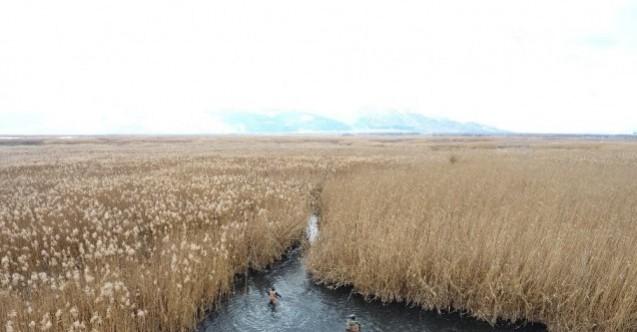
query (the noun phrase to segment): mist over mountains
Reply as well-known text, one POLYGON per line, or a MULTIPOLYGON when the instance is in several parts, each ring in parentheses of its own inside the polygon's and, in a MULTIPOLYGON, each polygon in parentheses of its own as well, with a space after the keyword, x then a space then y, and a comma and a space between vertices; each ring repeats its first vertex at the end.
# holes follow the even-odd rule
POLYGON ((347 132, 351 130, 350 126, 341 122, 327 117, 300 112, 285 112, 269 115, 247 112, 234 112, 221 115, 221 121, 231 132, 251 134, 275 134, 298 133, 330 133, 347 132))
POLYGON ((507 131, 473 122, 461 122, 445 119, 430 117, 417 113, 392 110, 385 111, 364 111, 348 121, 339 120, 328 116, 299 111, 286 111, 269 113, 242 111, 188 113, 167 117, 160 114, 120 116, 114 114, 95 117, 79 114, 71 118, 61 117, 54 113, 45 114, 33 113, 10 113, 0 114, 0 135, 86 135, 167 134, 296 134, 408 134, 465 134, 474 135, 503 134, 507 131))
POLYGON ((324 116, 301 112, 283 112, 270 115, 248 112, 234 112, 221 115, 221 119, 225 126, 234 132, 249 134, 282 134, 305 133, 387 133, 444 134, 501 134, 507 132, 500 129, 472 122, 460 122, 430 117, 417 113, 397 111, 375 111, 360 114, 354 121, 348 123, 324 116))

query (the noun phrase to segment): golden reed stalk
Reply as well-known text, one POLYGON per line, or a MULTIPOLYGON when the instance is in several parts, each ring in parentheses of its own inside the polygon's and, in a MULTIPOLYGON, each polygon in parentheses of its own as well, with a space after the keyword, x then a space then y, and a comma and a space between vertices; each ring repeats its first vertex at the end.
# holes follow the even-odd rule
POLYGON ((0 329, 7 331, 189 331, 218 298, 230 294, 235 274, 270 264, 302 236, 309 210, 321 212, 321 236, 309 252, 308 262, 318 281, 336 284, 350 284, 365 295, 387 301, 408 301, 427 308, 462 310, 487 321, 524 319, 546 323, 551 331, 637 331, 637 166, 637 145, 631 142, 568 141, 534 138, 302 137, 173 138, 84 138, 72 140, 39 139, 0 145, 0 329))
POLYGON ((459 145, 449 160, 426 150, 400 164, 389 162, 365 169, 348 172, 332 178, 323 186, 321 236, 310 252, 309 263, 318 281, 339 285, 351 285, 362 294, 385 301, 405 301, 428 309, 449 310, 465 310, 475 317, 495 323, 497 319, 526 320, 545 323, 551 331, 637 331, 637 152, 634 145, 605 145, 598 151, 565 142, 563 146, 547 145, 525 149, 488 149, 477 152, 459 145))

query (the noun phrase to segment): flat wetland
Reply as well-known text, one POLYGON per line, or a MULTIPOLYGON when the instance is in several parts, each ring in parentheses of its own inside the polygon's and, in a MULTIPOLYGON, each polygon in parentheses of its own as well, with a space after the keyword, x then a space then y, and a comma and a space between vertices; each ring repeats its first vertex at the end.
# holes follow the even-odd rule
POLYGON ((371 330, 383 331, 398 326, 405 331, 428 330, 414 321, 429 316, 429 329, 486 330, 544 325, 550 331, 637 331, 637 148, 637 141, 628 138, 515 136, 505 137, 345 136, 244 137, 240 136, 78 137, 67 139, 48 137, 17 137, 0 145, 0 328, 8 331, 192 331, 208 323, 206 331, 225 330, 267 306, 242 306, 262 286, 278 282, 309 293, 282 301, 277 323, 332 330, 332 321, 320 323, 321 316, 301 315, 314 305, 302 301, 302 296, 327 302, 321 308, 335 317, 348 310, 361 312, 371 330), (311 246, 304 240, 307 218, 312 214, 320 215, 320 234, 311 246), (460 313, 478 320, 463 329, 464 320, 445 325, 444 320, 460 313), (281 260, 285 251, 301 244, 303 255, 281 260), (252 276, 242 289, 235 280, 249 271, 252 276))

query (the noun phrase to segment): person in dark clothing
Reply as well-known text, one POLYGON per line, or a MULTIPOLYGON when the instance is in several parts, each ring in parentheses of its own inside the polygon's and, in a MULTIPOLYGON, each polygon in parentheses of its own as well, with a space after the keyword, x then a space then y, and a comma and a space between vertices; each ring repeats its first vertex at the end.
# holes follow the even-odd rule
POLYGON ((276 305, 278 301, 278 299, 282 297, 275 289, 274 287, 270 287, 267 292, 269 299, 269 303, 273 305, 276 305))
POLYGON ((361 332, 361 324, 356 320, 356 316, 354 314, 350 314, 352 315, 349 315, 347 320, 346 323, 346 332, 361 332))

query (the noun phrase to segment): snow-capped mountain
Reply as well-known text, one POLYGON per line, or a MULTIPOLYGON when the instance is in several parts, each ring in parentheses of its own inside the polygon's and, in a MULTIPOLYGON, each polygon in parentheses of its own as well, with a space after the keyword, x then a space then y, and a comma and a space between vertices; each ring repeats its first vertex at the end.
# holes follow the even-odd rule
POLYGON ((250 134, 320 133, 409 133, 432 134, 497 134, 506 133, 499 129, 471 122, 465 123, 449 120, 429 117, 416 113, 389 110, 360 113, 355 120, 349 123, 326 117, 302 112, 282 112, 269 115, 249 112, 234 112, 221 115, 221 121, 234 132, 250 134))
POLYGON ((439 118, 428 117, 418 113, 397 111, 377 111, 365 113, 360 115, 353 125, 354 131, 373 132, 409 132, 425 134, 495 134, 504 133, 504 131, 477 123, 471 122, 460 122, 439 118))

